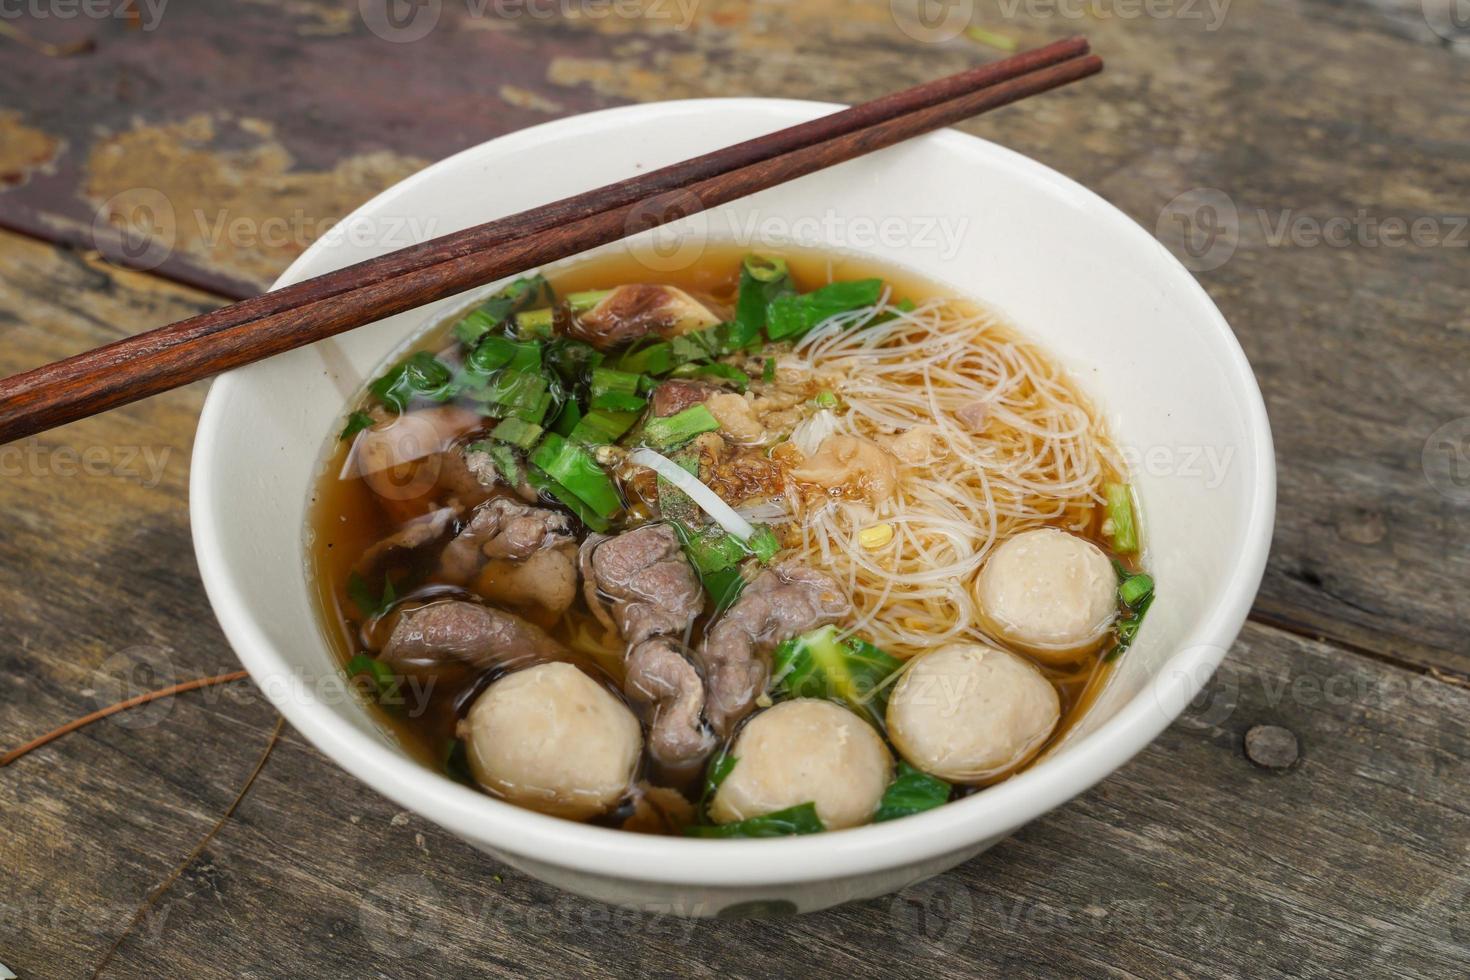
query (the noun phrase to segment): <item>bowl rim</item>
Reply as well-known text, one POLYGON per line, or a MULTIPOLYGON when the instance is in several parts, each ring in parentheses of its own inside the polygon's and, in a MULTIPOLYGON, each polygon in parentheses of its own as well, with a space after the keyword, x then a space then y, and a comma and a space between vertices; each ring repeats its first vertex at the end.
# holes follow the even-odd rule
MULTIPOLYGON (((1220 311, 1194 277, 1142 227, 1098 194, 1040 162, 976 136, 948 129, 921 138, 987 155, 999 165, 1074 198, 1118 227, 1118 233, 1158 249, 1164 266, 1205 313, 1197 328, 1208 331, 1225 357, 1217 366, 1244 402, 1251 474, 1246 523, 1237 536, 1231 583, 1217 595, 1162 668, 1116 714, 1065 752, 981 793, 902 820, 813 836, 751 840, 708 840, 639 835, 546 816, 487 796, 426 769, 361 729, 291 681, 288 661, 253 620, 235 583, 214 506, 217 484, 207 464, 229 423, 224 409, 228 394, 241 382, 237 371, 220 376, 209 391, 196 432, 190 483, 190 516, 201 579, 226 638, 254 681, 281 714, 324 755, 383 796, 470 841, 539 863, 610 878, 673 885, 739 886, 788 884, 846 878, 941 858, 999 838, 1083 792, 1116 770, 1157 737, 1199 692, 1239 633, 1262 578, 1273 531, 1276 478, 1273 446, 1264 401, 1241 346, 1220 311)), ((766 113, 775 125, 839 110, 840 104, 791 99, 719 98, 642 103, 569 116, 504 135, 450 155, 385 190, 341 220, 353 221, 392 204, 401 194, 439 176, 463 159, 611 123, 630 125, 693 110, 766 113)), ((320 241, 307 248, 273 285, 273 290, 306 277, 325 246, 320 241)))

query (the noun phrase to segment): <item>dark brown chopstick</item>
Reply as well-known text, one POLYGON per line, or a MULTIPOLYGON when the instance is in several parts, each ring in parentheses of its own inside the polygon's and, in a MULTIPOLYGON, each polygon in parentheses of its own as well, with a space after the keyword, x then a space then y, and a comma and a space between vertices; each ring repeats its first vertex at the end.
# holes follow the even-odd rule
POLYGON ((1062 51, 1085 50, 1084 40, 1057 44, 999 63, 956 75, 600 190, 397 252, 0 381, 0 443, 8 442, 300 346, 613 241, 756 192, 1099 72, 1103 62, 1092 55, 1057 60, 1062 51), (787 148, 772 154, 767 139, 787 148), (602 207, 610 199, 624 202, 616 207, 602 207))

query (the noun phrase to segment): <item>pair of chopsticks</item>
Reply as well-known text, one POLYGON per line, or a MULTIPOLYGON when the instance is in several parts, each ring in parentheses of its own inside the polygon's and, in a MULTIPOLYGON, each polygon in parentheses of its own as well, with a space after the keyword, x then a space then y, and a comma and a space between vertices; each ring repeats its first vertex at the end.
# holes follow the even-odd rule
POLYGON ((621 239, 1093 75, 1102 70, 1102 59, 1089 54, 1086 39, 1073 38, 956 74, 623 181, 397 251, 0 380, 0 445, 311 343, 384 318, 621 239))

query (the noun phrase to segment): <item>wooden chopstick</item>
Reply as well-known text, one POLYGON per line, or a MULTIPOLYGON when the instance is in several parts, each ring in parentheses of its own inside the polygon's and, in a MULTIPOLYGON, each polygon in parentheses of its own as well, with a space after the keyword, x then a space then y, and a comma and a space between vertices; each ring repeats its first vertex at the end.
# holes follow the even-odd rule
POLYGON ((1097 73, 1103 67, 1099 57, 1067 54, 1086 49, 1086 42, 1077 38, 940 80, 595 191, 425 243, 121 341, 0 381, 0 445, 307 344, 728 202, 1097 73))

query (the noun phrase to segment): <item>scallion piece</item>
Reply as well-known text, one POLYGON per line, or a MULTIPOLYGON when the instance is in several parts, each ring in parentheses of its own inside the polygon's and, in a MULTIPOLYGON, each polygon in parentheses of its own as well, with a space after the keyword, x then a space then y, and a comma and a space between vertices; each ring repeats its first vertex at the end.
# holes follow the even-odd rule
POLYGON ((374 694, 379 703, 394 704, 398 694, 398 679, 389 666, 376 658, 361 653, 350 659, 344 668, 349 678, 364 676, 370 679, 375 689, 374 694))
POLYGON ((716 362, 705 364, 696 364, 692 363, 683 365, 673 371, 671 376, 680 378, 695 377, 717 377, 735 382, 741 392, 745 390, 750 381, 749 376, 744 372, 730 365, 716 362))
POLYGON ((516 343, 502 336, 487 336, 466 356, 465 363, 468 368, 481 374, 488 374, 505 366, 515 355, 517 347, 516 343))
POLYGON ((601 518, 610 518, 622 508, 622 500, 608 475, 586 450, 562 437, 553 433, 547 435, 530 457, 532 462, 568 491, 583 501, 601 518))
POLYGON ((540 425, 513 418, 508 418, 501 421, 491 432, 492 438, 515 446, 523 450, 531 448, 541 436, 543 431, 540 425))
POLYGON ((651 447, 663 450, 679 445, 702 433, 720 429, 719 423, 705 405, 699 404, 670 416, 650 419, 644 426, 644 438, 651 447))
POLYGON ((631 350, 623 355, 617 362, 618 369, 625 372, 647 375, 664 375, 673 367, 672 348, 669 343, 660 341, 639 349, 631 350))
POLYGON ((776 379, 776 362, 774 358, 766 358, 763 365, 762 377, 762 381, 767 384, 773 383, 776 379))
POLYGON ((364 430, 371 427, 374 423, 373 417, 365 411, 354 411, 349 416, 345 426, 338 438, 344 441, 364 430))
POLYGON ((636 395, 639 389, 640 375, 632 372, 603 367, 598 367, 591 372, 589 387, 590 393, 594 396, 611 393, 629 395, 636 395))
POLYGON ((744 544, 756 558, 763 564, 769 563, 776 553, 780 551, 781 545, 774 532, 767 526, 760 526, 744 544))
POLYGON ((1131 554, 1138 552, 1139 542, 1133 508, 1131 489, 1128 484, 1116 483, 1107 483, 1104 488, 1109 536, 1113 543, 1114 550, 1121 554, 1131 554))
POLYGON ((427 351, 417 351, 371 385, 370 391, 376 398, 400 412, 404 411, 409 403, 417 397, 439 401, 445 400, 453 395, 452 386, 453 374, 448 367, 427 351))
POLYGON ((585 414, 569 434, 569 438, 574 442, 590 445, 605 445, 615 442, 630 429, 637 419, 637 412, 620 412, 596 410, 585 414))
POLYGON ((551 430, 561 435, 566 436, 570 435, 583 418, 583 414, 575 398, 569 398, 564 405, 551 426, 551 430))
POLYGON ((647 406, 647 400, 635 395, 612 391, 599 394, 593 394, 590 401, 590 407, 594 410, 598 410, 614 412, 640 412, 647 406))
POLYGON ((534 466, 526 468, 526 481, 537 490, 550 495, 574 513, 589 529, 599 532, 607 531, 611 526, 610 521, 602 517, 588 504, 546 473, 534 466))

